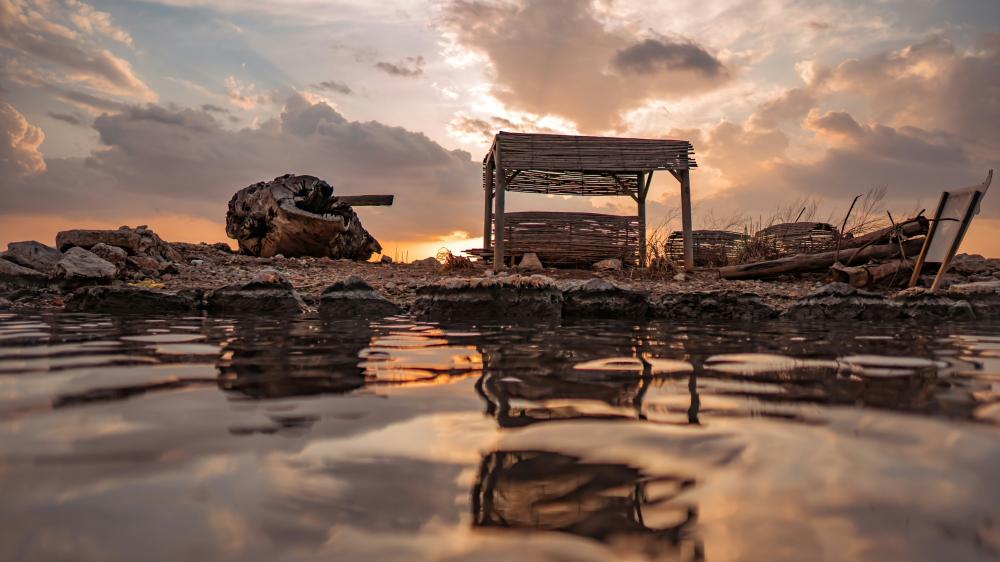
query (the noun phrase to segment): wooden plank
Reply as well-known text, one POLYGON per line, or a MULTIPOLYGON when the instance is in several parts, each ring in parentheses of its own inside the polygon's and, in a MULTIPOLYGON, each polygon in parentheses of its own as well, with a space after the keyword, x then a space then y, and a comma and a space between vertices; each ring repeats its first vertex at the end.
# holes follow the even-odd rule
POLYGON ((353 207, 364 206, 391 206, 394 201, 394 195, 351 195, 341 196, 337 195, 336 201, 348 204, 353 207))

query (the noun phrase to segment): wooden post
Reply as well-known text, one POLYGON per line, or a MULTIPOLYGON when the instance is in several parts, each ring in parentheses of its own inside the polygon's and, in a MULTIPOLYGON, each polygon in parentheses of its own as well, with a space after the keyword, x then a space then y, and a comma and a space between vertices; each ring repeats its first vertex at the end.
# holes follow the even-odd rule
POLYGON ((644 173, 640 172, 637 175, 637 195, 639 230, 639 266, 643 268, 646 264, 646 207, 645 203, 646 199, 646 194, 644 178, 644 173))
POLYGON ((489 158, 486 163, 484 190, 485 205, 484 210, 483 247, 486 250, 490 249, 491 245, 492 226, 493 182, 494 173, 493 168, 493 159, 489 158))
POLYGON ((494 222, 495 226, 494 235, 494 253, 493 262, 494 270, 498 271, 504 267, 504 211, 506 184, 505 170, 503 169, 499 137, 495 145, 493 158, 495 166, 495 193, 494 197, 495 203, 495 215, 494 222))
POLYGON ((685 269, 689 272, 693 271, 694 267, 692 219, 690 183, 690 169, 684 169, 679 172, 680 177, 682 222, 683 238, 684 261, 685 269))

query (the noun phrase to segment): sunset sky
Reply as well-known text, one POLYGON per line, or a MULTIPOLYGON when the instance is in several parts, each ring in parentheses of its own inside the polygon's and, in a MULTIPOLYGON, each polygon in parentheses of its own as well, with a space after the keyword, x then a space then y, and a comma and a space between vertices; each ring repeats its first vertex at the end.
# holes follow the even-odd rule
MULTIPOLYGON (((395 193, 394 207, 358 209, 364 223, 390 254, 424 257, 444 245, 456 250, 476 245, 483 229, 480 162, 495 131, 538 131, 689 139, 701 166, 692 175, 695 228, 718 227, 734 216, 760 217, 811 197, 820 203, 819 218, 842 217, 854 195, 884 184, 895 215, 933 207, 942 189, 980 183, 990 168, 1000 168, 1000 1, 886 0, 876 1, 730 0, 687 2, 636 0, 448 0, 318 0, 171 0, 149 1, 0 0, 0 247, 23 238, 52 243, 58 229, 146 224, 171 241, 223 241, 226 203, 239 188, 289 172, 320 176, 342 194, 395 193)), ((570 209, 633 213, 630 198, 560 198, 516 194, 507 209, 570 209)), ((989 193, 963 250, 1000 257, 1000 193, 989 193)), ((650 227, 666 221, 678 203, 676 182, 664 174, 653 182, 650 227)))

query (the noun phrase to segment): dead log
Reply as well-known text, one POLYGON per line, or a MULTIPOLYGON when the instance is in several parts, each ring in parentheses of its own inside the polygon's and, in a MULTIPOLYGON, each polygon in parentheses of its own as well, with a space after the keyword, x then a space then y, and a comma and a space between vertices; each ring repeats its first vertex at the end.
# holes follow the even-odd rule
MULTIPOLYGON (((826 270, 834 264, 837 257, 836 250, 817 254, 803 254, 777 259, 747 264, 728 266, 718 269, 722 278, 729 279, 752 279, 782 275, 826 270)), ((852 258, 851 262, 863 262, 875 259, 883 259, 897 257, 900 251, 900 243, 892 243, 859 248, 846 253, 841 250, 841 258, 852 258)), ((915 255, 923 245, 923 238, 905 240, 902 246, 907 256, 915 255)))
POLYGON ((263 257, 269 257, 279 254, 289 257, 309 256, 366 260, 374 253, 381 252, 381 245, 362 226, 359 218, 350 205, 333 196, 333 187, 323 180, 312 176, 287 174, 268 182, 259 182, 237 192, 230 200, 226 220, 226 231, 228 236, 237 240, 242 253, 263 257))
POLYGON ((884 263, 858 266, 845 266, 839 263, 834 263, 831 267, 831 276, 834 281, 847 283, 857 288, 870 288, 887 283, 892 284, 893 276, 901 284, 906 283, 913 268, 913 260, 896 260, 884 263))
POLYGON ((843 252, 848 249, 884 244, 894 240, 901 234, 905 238, 910 238, 927 235, 929 224, 928 218, 922 216, 918 216, 902 222, 895 226, 890 226, 861 236, 842 239, 839 247, 845 259, 850 256, 852 252, 843 252))

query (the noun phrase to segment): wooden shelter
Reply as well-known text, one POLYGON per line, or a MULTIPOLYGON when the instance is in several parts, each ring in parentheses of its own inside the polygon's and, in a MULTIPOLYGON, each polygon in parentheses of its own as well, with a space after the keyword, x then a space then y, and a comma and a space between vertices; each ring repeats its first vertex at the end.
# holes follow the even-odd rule
POLYGON ((593 248, 594 236, 610 241, 612 251, 622 244, 625 259, 644 264, 646 240, 646 202, 653 171, 667 170, 680 184, 685 267, 690 270, 694 267, 691 231, 690 169, 696 167, 692 145, 689 141, 543 134, 512 133, 500 131, 495 137, 492 147, 483 160, 483 185, 485 196, 484 223, 484 253, 492 247, 494 267, 502 267, 506 253, 505 240, 517 240, 518 250, 555 247, 572 255, 576 251, 571 237, 558 235, 560 231, 568 232, 573 223, 587 221, 591 249, 577 253, 589 255, 600 248, 593 248), (505 191, 582 196, 629 196, 638 204, 635 218, 587 213, 521 213, 508 215, 505 210, 505 191), (515 226, 520 225, 520 236, 507 227, 507 216, 516 216, 515 226), (526 235, 526 220, 539 236, 526 235), (629 227, 638 234, 634 239, 629 236, 629 227), (630 248, 635 248, 633 259, 628 259, 630 248))

